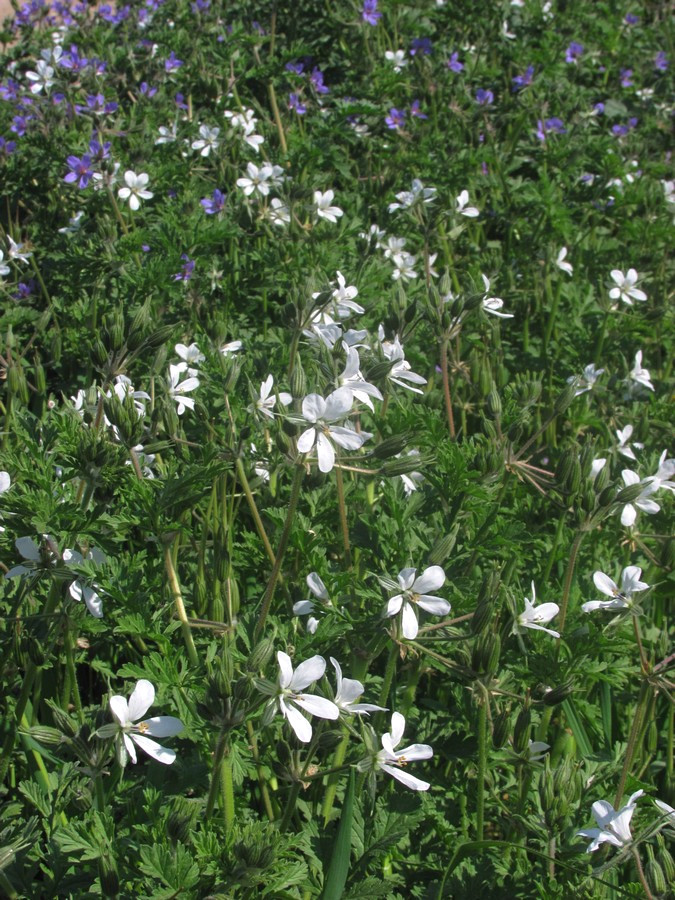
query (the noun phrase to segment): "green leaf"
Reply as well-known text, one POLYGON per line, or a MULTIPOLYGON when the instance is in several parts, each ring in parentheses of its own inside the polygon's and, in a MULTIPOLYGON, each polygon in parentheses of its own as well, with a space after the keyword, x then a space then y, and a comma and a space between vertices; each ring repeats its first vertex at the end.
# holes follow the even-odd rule
POLYGON ((343 894, 349 870, 352 838, 352 828, 355 786, 355 773, 352 769, 350 773, 349 781, 343 804, 337 838, 330 861, 322 896, 323 900, 340 900, 343 894))

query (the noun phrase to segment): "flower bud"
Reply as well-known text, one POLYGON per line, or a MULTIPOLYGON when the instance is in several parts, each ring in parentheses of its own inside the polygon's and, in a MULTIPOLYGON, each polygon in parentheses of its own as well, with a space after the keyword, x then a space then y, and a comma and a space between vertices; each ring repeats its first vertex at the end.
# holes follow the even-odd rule
POLYGON ((93 360, 97 367, 102 369, 108 364, 108 353, 101 339, 97 337, 94 341, 90 351, 93 360))
POLYGON ((429 554, 428 560, 430 565, 441 565, 447 560, 455 545, 457 534, 459 529, 459 525, 455 525, 450 533, 441 537, 436 541, 429 554))
POLYGON ((568 681, 545 692, 543 699, 544 704, 548 706, 555 706, 561 703, 571 695, 574 689, 573 682, 568 681))
POLYGON ((671 884, 675 883, 675 862, 669 851, 664 844, 659 843, 659 847, 658 854, 659 862, 662 868, 667 882, 671 884))
POLYGON ((650 854, 650 858, 645 867, 645 873, 648 883, 652 886, 655 895, 664 896, 668 890, 667 883, 664 871, 659 862, 650 854))
POLYGON ((631 503, 639 497, 645 489, 645 485, 638 482, 637 484, 629 485, 620 490, 616 496, 616 501, 623 504, 631 503))
POLYGON ((593 483, 593 487, 596 493, 599 494, 609 485, 610 473, 608 465, 604 465, 595 478, 593 483))
MULTIPOLYGON (((410 435, 405 433, 400 433, 386 438, 373 448, 372 454, 375 458, 382 459, 388 459, 396 456, 406 449, 410 442, 410 435)), ((413 459, 418 460, 418 456, 414 456, 413 459)))
POLYGON ((487 398, 487 407, 489 415, 496 420, 500 419, 502 412, 502 403, 496 388, 493 386, 487 398))
POLYGON ((260 671, 264 671, 268 664, 274 651, 274 642, 272 638, 263 638, 252 650, 249 655, 246 667, 249 672, 256 673, 260 671))
POLYGON ((392 362, 385 360, 381 360, 368 368, 366 374, 366 379, 370 382, 376 383, 387 377, 392 367, 392 362))
POLYGON ((295 398, 304 398, 307 392, 307 380, 300 356, 296 354, 293 371, 291 376, 290 383, 291 394, 295 398))
POLYGON ((603 489, 598 498, 598 504, 600 508, 607 508, 613 505, 617 499, 617 494, 616 489, 612 484, 603 489))
POLYGON ((496 749, 501 748, 506 742, 509 736, 511 720, 510 711, 506 709, 493 719, 492 745, 496 749))
POLYGON ((514 749, 517 754, 521 754, 527 751, 529 745, 531 716, 529 705, 522 709, 517 718, 514 730, 514 738, 513 736, 514 749))
POLYGON ((576 385, 573 381, 565 387, 555 400, 553 408, 554 414, 559 415, 563 413, 571 404, 575 398, 576 394, 576 385))
POLYGON ((481 397, 486 398, 492 389, 493 383, 492 375, 489 363, 485 358, 479 372, 479 376, 477 384, 479 391, 481 397))
POLYGON ((252 695, 254 686, 251 677, 243 676, 233 684, 233 696, 238 703, 246 702, 252 695))
POLYGON ((225 606, 222 591, 222 584, 217 577, 214 580, 213 587, 209 603, 209 617, 213 622, 223 623, 225 620, 225 606))
POLYGON ((381 469, 381 473, 387 477, 391 477, 403 475, 417 470, 429 464, 430 459, 422 455, 407 456, 407 455, 385 461, 381 469))
POLYGON ((473 650, 471 667, 476 674, 481 675, 493 675, 496 671, 498 666, 501 649, 501 642, 499 636, 491 632, 485 632, 476 639, 473 650))
POLYGON ((102 893, 104 897, 115 898, 119 895, 120 883, 117 868, 113 858, 108 852, 103 852, 99 858, 98 864, 99 878, 102 893))

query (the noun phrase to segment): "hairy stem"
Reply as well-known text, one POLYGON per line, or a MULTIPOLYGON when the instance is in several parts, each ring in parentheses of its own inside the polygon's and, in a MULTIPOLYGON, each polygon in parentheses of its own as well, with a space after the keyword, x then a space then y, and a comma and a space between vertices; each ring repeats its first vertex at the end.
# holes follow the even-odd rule
POLYGON ((171 551, 171 547, 168 543, 164 548, 164 561, 172 596, 177 614, 181 624, 181 628, 189 659, 192 666, 198 667, 199 661, 183 599, 180 585, 175 568, 171 551))

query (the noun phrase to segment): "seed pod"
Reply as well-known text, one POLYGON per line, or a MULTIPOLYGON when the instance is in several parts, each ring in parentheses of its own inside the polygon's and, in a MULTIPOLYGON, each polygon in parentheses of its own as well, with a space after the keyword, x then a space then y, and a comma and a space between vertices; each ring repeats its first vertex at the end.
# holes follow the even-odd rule
POLYGON ((295 422, 289 419, 284 419, 282 425, 282 429, 284 434, 290 437, 295 437, 299 432, 299 425, 295 422))
POLYGON ((565 758, 575 758, 577 748, 575 739, 571 732, 565 730, 561 730, 556 738, 551 751, 550 756, 551 765, 556 766, 565 758))
POLYGON ((34 725, 30 729, 30 737, 42 744, 54 745, 58 744, 64 739, 64 735, 58 729, 47 726, 34 725))
POLYGON ((240 703, 247 701, 252 695, 254 686, 251 677, 243 676, 233 684, 233 697, 240 703))
POLYGON ((656 895, 664 896, 668 890, 667 883, 664 871, 660 864, 655 858, 651 857, 648 861, 644 871, 648 882, 652 887, 656 895))
POLYGON ((387 377, 392 367, 392 363, 388 360, 384 360, 376 362, 376 363, 367 369, 367 380, 376 383, 387 377))
POLYGON ((228 607, 233 617, 238 614, 240 606, 240 596, 237 581, 231 576, 231 567, 229 573, 224 583, 224 589, 229 602, 228 603, 228 607))
POLYGON ((50 344, 52 360, 57 364, 60 362, 62 353, 62 340, 61 331, 53 333, 50 344))
POLYGON ((561 456, 556 467, 555 473, 557 482, 562 486, 566 485, 572 476, 574 467, 577 460, 577 456, 575 452, 571 450, 565 450, 561 456))
POLYGON ((485 632, 476 639, 473 652, 471 669, 479 675, 493 675, 496 671, 498 666, 501 649, 501 642, 499 636, 491 632, 485 632))
POLYGON ((555 821, 556 816, 553 808, 557 806, 556 800, 557 798, 554 786, 554 780, 552 774, 548 765, 540 772, 538 783, 538 791, 543 811, 548 821, 555 821))
POLYGON ((675 862, 668 849, 663 845, 659 845, 658 856, 659 862, 663 870, 667 883, 674 884, 675 882, 675 862))
POLYGON ((205 577, 202 567, 199 568, 193 588, 193 606, 199 617, 203 617, 206 612, 208 604, 208 595, 205 577))
POLYGON ((91 348, 91 355, 94 362, 98 368, 102 369, 107 365, 109 357, 106 348, 101 339, 96 337, 91 348))
POLYGON ((527 751, 529 745, 531 717, 530 708, 527 706, 522 709, 517 718, 514 730, 514 735, 513 739, 514 745, 514 749, 517 754, 521 754, 527 751))
POLYGON ((555 706, 561 703, 571 695, 574 689, 573 682, 568 681, 546 692, 543 698, 544 704, 548 706, 555 706))
POLYGON ((601 493, 609 485, 610 474, 609 467, 605 464, 596 476, 593 483, 593 487, 596 493, 601 493))
POLYGON ((484 398, 488 396, 492 388, 493 384, 491 369, 488 360, 484 359, 479 371, 479 376, 477 384, 479 390, 480 396, 484 398))
POLYGON ((487 599, 480 602, 477 606, 471 620, 471 633, 475 635, 480 634, 488 628, 492 620, 493 608, 492 600, 487 599))
POLYGON ((428 560, 430 565, 441 565, 447 560, 455 545, 457 535, 459 528, 459 524, 455 525, 450 533, 437 539, 429 554, 428 560))
POLYGON ((617 496, 616 488, 611 484, 603 489, 598 498, 598 506, 603 509, 610 507, 616 502, 617 496))
POLYGON ((487 398, 487 407, 489 415, 493 418, 497 420, 501 418, 502 410, 502 406, 501 399, 494 385, 493 386, 487 398))
POLYGON ((650 754, 654 754, 656 752, 658 745, 658 728, 655 720, 652 720, 647 730, 646 739, 646 746, 647 750, 650 754))
POLYGON ((225 608, 222 595, 222 583, 216 578, 213 585, 213 590, 209 604, 209 617, 213 622, 223 623, 225 620, 225 608))
POLYGON ((503 390, 509 382, 510 373, 507 367, 501 364, 497 368, 496 379, 497 377, 497 387, 503 390))
POLYGON ((391 477, 403 475, 417 470, 429 464, 430 460, 428 457, 421 455, 414 455, 410 456, 406 455, 386 461, 381 468, 381 473, 387 477, 391 477))
POLYGON ((493 719, 493 725, 492 742, 495 749, 501 748, 506 742, 509 736, 511 720, 510 710, 503 710, 497 717, 493 719))
POLYGON ((441 276, 439 283, 439 291, 442 296, 447 296, 451 292, 452 288, 452 284, 450 274, 446 268, 441 276))

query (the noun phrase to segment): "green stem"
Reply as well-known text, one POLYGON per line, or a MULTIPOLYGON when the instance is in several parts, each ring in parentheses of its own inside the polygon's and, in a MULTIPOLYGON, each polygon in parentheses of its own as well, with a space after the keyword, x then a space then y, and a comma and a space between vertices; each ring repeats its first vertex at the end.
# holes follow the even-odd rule
POLYGON ((249 742, 256 767, 258 781, 266 813, 270 822, 275 821, 275 815, 263 769, 260 762, 256 736, 253 727, 252 723, 249 719, 246 723, 246 725, 249 742))
POLYGON ((637 703, 624 757, 624 761, 618 785, 614 805, 615 809, 619 809, 632 763, 643 716, 644 707, 648 701, 649 695, 649 682, 643 681, 641 687, 637 703))
POLYGON ((177 615, 180 621, 184 640, 190 662, 193 667, 199 667, 199 660, 185 608, 180 587, 171 552, 171 546, 167 543, 164 548, 164 562, 177 615))
POLYGON ((246 474, 241 458, 237 458, 236 463, 236 467, 237 475, 245 496, 259 536, 262 541, 269 559, 274 565, 275 559, 275 555, 256 505, 246 474))
POLYGON ((456 435, 450 388, 447 354, 448 352, 448 340, 446 336, 441 343, 440 364, 442 377, 444 401, 450 436, 451 440, 455 440, 456 435))
POLYGON ((340 524, 344 553, 344 563, 346 569, 351 569, 352 564, 350 543, 345 498, 343 475, 340 466, 335 467, 340 524))
POLYGON ((268 84, 268 94, 281 146, 284 156, 288 152, 285 134, 280 114, 275 91, 273 83, 270 81, 268 84))
POLYGON ((78 720, 82 726, 85 722, 85 718, 82 705, 77 678, 72 637, 70 629, 70 623, 66 619, 64 638, 64 644, 66 659, 66 663, 73 700, 78 720))
POLYGON ((225 733, 221 732, 216 746, 209 790, 204 815, 207 821, 213 813, 220 786, 221 778, 221 765, 225 751, 228 738, 225 733))
MULTIPOLYGON (((398 645, 394 643, 390 650, 378 703, 378 705, 383 706, 387 705, 393 679, 395 673, 399 651, 398 645)), ((382 713, 377 713, 377 716, 381 718, 382 713)))
POLYGON ((224 822, 226 840, 229 840, 234 826, 235 816, 235 808, 233 778, 232 767, 232 759, 230 753, 229 743, 221 763, 221 799, 224 822))
POLYGON ((260 614, 254 632, 254 640, 258 639, 266 622, 280 572, 283 559, 289 540, 305 469, 300 465, 296 465, 285 523, 274 564, 263 598, 260 614))
POLYGON ((578 554, 581 544, 586 533, 586 530, 578 530, 572 546, 564 578, 563 591, 560 606, 560 612, 558 620, 559 629, 561 634, 563 634, 569 602, 572 581, 578 554))
POLYGON ((633 847, 632 853, 636 866, 638 877, 648 900, 655 900, 647 882, 640 858, 638 850, 633 847))
MULTIPOLYGON (((321 813, 324 823, 324 827, 328 824, 332 808, 335 798, 339 779, 336 774, 330 776, 326 789, 321 813)), ((349 741, 349 732, 343 728, 343 736, 340 743, 336 749, 333 760, 332 769, 340 769, 344 762, 349 741)))
MULTIPOLYGON (((15 718, 17 722, 21 721, 25 713, 26 706, 29 700, 34 680, 37 673, 37 667, 31 662, 29 664, 24 677, 22 688, 16 703, 15 712, 15 718)), ((0 784, 4 781, 9 765, 16 735, 16 727, 10 727, 4 740, 0 757, 0 784)))
POLYGON ((485 778, 487 759, 487 697, 483 697, 478 707, 477 714, 478 759, 477 782, 476 815, 476 839, 482 842, 484 834, 484 808, 485 778))

